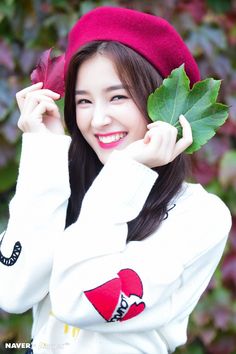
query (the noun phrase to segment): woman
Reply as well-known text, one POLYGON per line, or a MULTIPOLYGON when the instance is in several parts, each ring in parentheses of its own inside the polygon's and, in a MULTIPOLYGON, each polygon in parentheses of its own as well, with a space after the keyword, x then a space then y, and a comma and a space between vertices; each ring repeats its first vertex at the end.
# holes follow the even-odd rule
POLYGON ((97 354, 169 353, 186 341, 186 329, 189 316, 209 282, 222 255, 231 223, 229 211, 219 198, 206 192, 201 186, 186 183, 187 163, 183 153, 192 142, 191 127, 184 117, 180 115, 180 123, 183 129, 183 137, 177 141, 177 129, 164 122, 151 123, 147 116, 146 107, 147 97, 174 68, 184 63, 192 84, 199 80, 199 73, 195 62, 181 38, 167 22, 159 18, 127 9, 104 7, 92 11, 80 19, 70 32, 65 61, 66 88, 65 93, 65 122, 72 139, 65 135, 56 104, 59 95, 38 83, 18 92, 17 99, 21 113, 19 127, 24 133, 21 159, 16 193, 10 205, 10 220, 1 245, 0 279, 1 283, 0 306, 7 311, 21 313, 33 307, 34 320, 30 353, 97 354))

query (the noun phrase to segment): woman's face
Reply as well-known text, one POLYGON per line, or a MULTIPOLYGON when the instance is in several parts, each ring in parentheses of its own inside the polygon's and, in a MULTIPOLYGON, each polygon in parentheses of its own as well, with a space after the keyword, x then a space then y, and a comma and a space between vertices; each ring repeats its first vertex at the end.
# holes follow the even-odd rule
POLYGON ((121 150, 133 142, 143 138, 147 129, 147 122, 137 107, 127 90, 123 85, 118 76, 111 60, 105 56, 97 53, 96 55, 84 62, 80 67, 77 76, 75 95, 76 109, 76 116, 77 126, 88 143, 93 149, 102 163, 105 164, 109 156, 114 149, 121 150))

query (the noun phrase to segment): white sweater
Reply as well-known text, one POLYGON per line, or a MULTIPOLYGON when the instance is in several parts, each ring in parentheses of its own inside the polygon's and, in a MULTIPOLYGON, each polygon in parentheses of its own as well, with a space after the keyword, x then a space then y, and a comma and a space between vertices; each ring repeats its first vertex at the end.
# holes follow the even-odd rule
POLYGON ((78 220, 64 231, 65 218, 68 198, 70 194, 68 171, 68 157, 69 137, 50 134, 25 133, 23 137, 23 145, 16 193, 10 204, 10 221, 1 242, 0 265, 0 308, 12 313, 21 313, 33 307, 34 322, 32 332, 34 354, 166 354, 174 351, 176 347, 186 342, 186 329, 189 316, 209 282, 222 255, 231 224, 231 217, 227 208, 217 196, 208 193, 199 185, 183 183, 182 191, 169 206, 168 216, 154 234, 141 242, 132 241, 127 244, 127 223, 139 214, 158 175, 150 169, 126 157, 123 152, 114 151, 85 196, 78 220))

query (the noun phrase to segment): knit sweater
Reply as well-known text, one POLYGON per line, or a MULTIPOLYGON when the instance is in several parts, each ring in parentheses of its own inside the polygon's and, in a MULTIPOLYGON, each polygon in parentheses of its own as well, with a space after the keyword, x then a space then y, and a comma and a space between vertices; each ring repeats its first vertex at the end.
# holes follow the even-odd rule
POLYGON ((16 192, 10 204, 10 218, 6 231, 1 238, 0 267, 0 307, 9 313, 22 313, 33 307, 32 349, 34 354, 164 354, 173 352, 178 346, 186 342, 186 330, 189 316, 206 288, 221 258, 231 225, 231 216, 226 206, 218 197, 205 191, 201 185, 184 183, 180 192, 169 204, 166 216, 157 231, 143 241, 127 241, 127 223, 138 216, 158 176, 153 170, 129 158, 121 151, 114 151, 85 195, 80 214, 76 222, 64 230, 67 205, 70 194, 68 167, 68 150, 71 138, 48 133, 24 133, 22 151, 16 192))

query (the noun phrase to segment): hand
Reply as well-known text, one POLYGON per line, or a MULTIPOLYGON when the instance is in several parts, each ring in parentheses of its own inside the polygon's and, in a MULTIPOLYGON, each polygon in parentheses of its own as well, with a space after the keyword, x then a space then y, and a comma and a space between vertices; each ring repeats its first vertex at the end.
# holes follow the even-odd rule
POLYGON ((18 123, 18 127, 24 132, 51 132, 57 134, 64 134, 64 130, 62 122, 60 116, 59 110, 56 104, 55 105, 55 100, 59 99, 60 95, 50 90, 46 89, 42 89, 43 84, 41 82, 30 86, 20 91, 16 94, 16 98, 21 114, 18 123))
POLYGON ((159 121, 147 125, 148 130, 145 135, 144 139, 136 141, 132 143, 126 148, 124 150, 130 157, 143 164, 151 168, 166 165, 172 161, 181 153, 188 147, 193 143, 191 127, 189 123, 182 114, 179 119, 181 125, 183 130, 183 137, 176 142, 177 136, 177 129, 168 123, 159 121))

